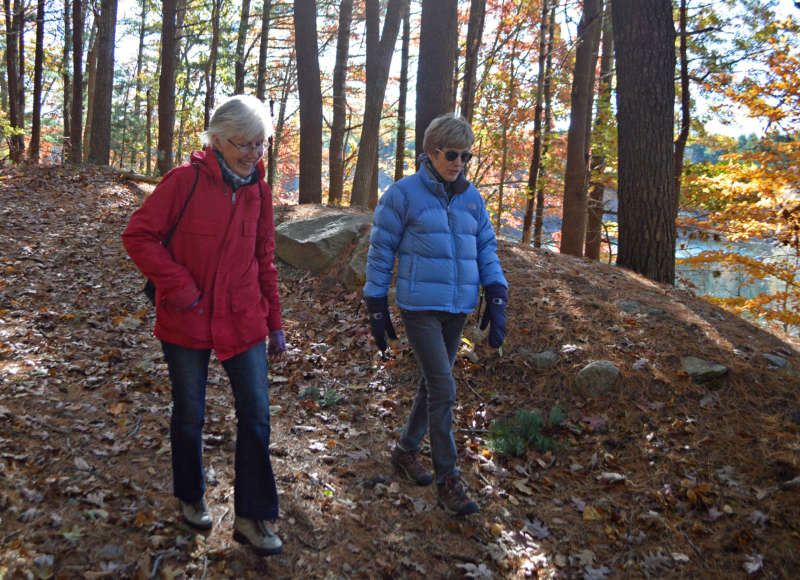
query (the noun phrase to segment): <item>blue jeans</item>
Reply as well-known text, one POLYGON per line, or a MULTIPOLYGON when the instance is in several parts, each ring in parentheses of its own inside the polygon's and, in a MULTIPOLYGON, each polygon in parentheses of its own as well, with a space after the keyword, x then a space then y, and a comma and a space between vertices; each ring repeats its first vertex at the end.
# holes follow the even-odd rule
MULTIPOLYGON (((269 454, 270 424, 266 350, 264 341, 248 350, 222 362, 223 367, 228 375, 234 396, 237 421, 234 498, 235 514, 245 518, 259 520, 275 520, 278 515, 277 491, 269 454)), ((210 350, 196 350, 161 342, 171 378, 173 407, 170 428, 174 495, 182 501, 194 503, 202 499, 205 489, 202 450, 202 432, 205 416, 205 398, 210 350)))
POLYGON ((455 314, 439 311, 418 311, 400 310, 408 339, 417 360, 421 375, 416 396, 400 440, 400 448, 411 451, 418 450, 425 433, 429 432, 431 454, 437 483, 442 483, 448 475, 457 475, 457 452, 452 431, 453 407, 455 403, 456 387, 452 372, 466 318, 466 314, 455 314))

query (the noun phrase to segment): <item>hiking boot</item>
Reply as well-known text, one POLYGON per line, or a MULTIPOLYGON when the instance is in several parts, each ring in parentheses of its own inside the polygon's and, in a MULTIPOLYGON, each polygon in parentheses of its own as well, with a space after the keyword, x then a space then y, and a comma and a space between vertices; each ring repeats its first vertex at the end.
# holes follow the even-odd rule
POLYGON ((196 529, 205 531, 211 529, 213 525, 213 519, 210 513, 207 504, 203 498, 199 502, 193 503, 189 503, 179 500, 182 514, 184 521, 192 527, 196 529))
POLYGON ((466 492, 465 486, 457 475, 446 476, 444 483, 437 483, 438 503, 449 513, 453 515, 466 515, 476 513, 479 509, 477 504, 469 498, 466 492))
POLYGON ((254 520, 236 516, 234 524, 233 540, 243 544, 249 544, 256 553, 260 555, 272 555, 282 553, 282 541, 267 525, 265 521, 261 520, 254 520))
POLYGON ((391 461, 394 467, 409 480, 420 486, 425 486, 432 483, 432 476, 419 461, 417 451, 406 451, 396 444, 391 454, 391 461))

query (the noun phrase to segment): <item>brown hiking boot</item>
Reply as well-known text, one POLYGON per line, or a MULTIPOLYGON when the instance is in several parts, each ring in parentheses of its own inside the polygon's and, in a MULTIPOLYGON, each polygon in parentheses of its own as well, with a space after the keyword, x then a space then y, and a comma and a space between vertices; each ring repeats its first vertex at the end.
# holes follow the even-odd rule
POLYGON ((418 485, 425 486, 432 483, 432 476, 419 461, 416 451, 404 451, 399 445, 395 445, 391 455, 391 461, 395 468, 400 472, 408 479, 418 485))
POLYGON ((444 483, 437 483, 438 502, 447 512, 453 515, 466 515, 476 513, 479 509, 477 504, 469 498, 466 492, 465 486, 457 475, 451 475, 446 478, 444 483))

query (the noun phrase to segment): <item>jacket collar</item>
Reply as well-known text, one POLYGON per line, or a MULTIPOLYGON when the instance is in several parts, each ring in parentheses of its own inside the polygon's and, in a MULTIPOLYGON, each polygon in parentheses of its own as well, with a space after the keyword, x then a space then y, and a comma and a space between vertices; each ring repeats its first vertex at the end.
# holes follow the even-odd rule
MULTIPOLYGON (((216 180, 222 183, 223 179, 222 171, 211 146, 207 146, 202 150, 196 150, 191 153, 190 159, 191 163, 197 163, 201 166, 206 168, 216 180)), ((256 165, 258 173, 259 179, 263 180, 266 174, 263 157, 256 165)))
POLYGON ((466 178, 463 171, 459 174, 455 182, 445 182, 434 168, 427 154, 423 153, 417 158, 420 165, 417 174, 429 190, 433 193, 438 195, 441 192, 450 192, 454 195, 462 193, 469 188, 470 183, 466 178))

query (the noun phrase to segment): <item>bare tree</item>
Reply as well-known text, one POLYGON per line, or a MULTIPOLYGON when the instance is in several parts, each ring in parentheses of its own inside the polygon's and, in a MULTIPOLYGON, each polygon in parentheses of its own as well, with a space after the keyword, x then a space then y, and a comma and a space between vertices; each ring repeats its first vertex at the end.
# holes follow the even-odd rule
POLYGON ((542 145, 542 121, 546 58, 546 43, 548 24, 547 18, 549 9, 548 0, 542 0, 539 46, 538 74, 534 113, 534 144, 528 176, 526 210, 523 221, 522 244, 530 245, 534 209, 536 186, 540 172, 542 145))
POLYGON ((582 257, 585 235, 587 202, 586 197, 588 154, 589 139, 586 138, 590 128, 595 71, 601 27, 602 0, 585 0, 582 17, 578 29, 578 39, 571 95, 571 106, 570 125, 568 135, 562 221, 561 252, 582 257))
MULTIPOLYGON (((472 121, 476 88, 475 84, 478 65, 478 59, 485 19, 485 0, 471 0, 470 12, 466 45, 465 65, 461 105, 461 115, 470 122, 472 121)), ((543 0, 545 6, 548 0, 543 0)))
POLYGON ((94 108, 92 131, 88 158, 93 164, 108 165, 110 156, 111 132, 111 116, 113 89, 114 52, 117 6, 117 0, 102 0, 100 8, 97 43, 98 53, 104 56, 98 59, 95 83, 94 108))
POLYGON ((672 284, 674 280, 675 264, 674 260, 678 201, 675 189, 673 139, 674 130, 675 62, 675 34, 670 0, 654 0, 644 3, 637 0, 613 0, 612 5, 617 77, 617 103, 619 166, 619 246, 617 263, 656 281, 672 284))
POLYGON ((246 40, 249 27, 250 0, 242 0, 241 13, 239 27, 237 35, 237 41, 234 66, 235 70, 234 94, 240 94, 244 93, 245 61, 245 54, 246 40))
POLYGON ((594 123, 592 151, 590 167, 591 175, 585 247, 585 256, 598 261, 600 256, 602 229, 602 220, 604 211, 603 198, 605 187, 603 176, 606 165, 606 151, 609 145, 609 136, 611 116, 612 79, 613 75, 613 32, 609 0, 606 4, 603 17, 602 52, 599 76, 597 105, 594 123))
POLYGON ((382 33, 379 40, 378 34, 379 22, 379 0, 366 0, 367 49, 365 109, 356 168, 351 196, 351 206, 367 206, 371 195, 377 202, 377 170, 380 120, 391 60, 401 20, 401 11, 408 0, 389 0, 382 33))
POLYGON ((344 170, 344 139, 347 111, 346 86, 345 88, 353 5, 353 0, 341 0, 339 11, 339 17, 336 54, 333 79, 333 114, 329 150, 329 204, 341 204, 343 192, 344 170))
POLYGON ((208 128, 212 111, 214 107, 216 86, 217 57, 220 35, 220 13, 222 0, 211 0, 212 4, 212 14, 211 18, 212 36, 211 44, 209 48, 209 54, 204 71, 204 78, 206 89, 206 93, 204 103, 204 128, 208 128))
POLYGON ((431 121, 437 116, 454 110, 454 102, 452 92, 452 83, 457 53, 454 49, 458 31, 457 27, 458 21, 457 0, 422 0, 422 10, 416 98, 416 126, 415 145, 416 155, 421 154, 424 133, 431 121))
POLYGON ((408 81, 408 70, 410 46, 410 2, 406 4, 403 16, 403 30, 401 56, 401 69, 399 85, 399 98, 398 105, 394 179, 396 181, 400 179, 404 176, 405 164, 406 142, 406 125, 407 103, 408 81))
POLYGON ((71 9, 70 0, 64 0, 63 22, 64 24, 64 42, 62 50, 62 66, 63 104, 62 108, 63 124, 63 132, 62 159, 66 159, 69 146, 70 137, 71 103, 72 91, 70 69, 69 65, 70 55, 70 50, 72 39, 71 14, 71 9))
POLYGON ((157 150, 158 154, 157 165, 159 174, 163 175, 172 169, 173 163, 172 141, 174 132, 175 108, 175 78, 177 47, 176 21, 177 7, 177 0, 162 0, 161 68, 158 99, 159 123, 157 150))
POLYGON ((19 163, 23 160, 25 147, 23 134, 24 126, 24 69, 21 65, 24 61, 23 49, 24 5, 23 0, 14 0, 13 9, 9 0, 4 0, 4 6, 6 25, 6 57, 9 99, 9 119, 11 126, 16 132, 9 137, 9 148, 11 160, 15 163, 19 163))
POLYGON ((72 39, 73 69, 70 132, 70 151, 69 158, 72 163, 79 164, 82 160, 82 143, 83 79, 82 65, 83 55, 83 0, 73 0, 72 21, 73 32, 72 39))
POLYGON ((31 161, 38 164, 40 152, 41 118, 42 72, 44 56, 44 30, 45 8, 45 0, 38 0, 37 4, 36 27, 36 39, 34 65, 34 84, 33 107, 31 135, 28 154, 31 161))
POLYGON ((321 203, 322 125, 322 102, 317 40, 316 11, 316 0, 294 0, 294 20, 300 108, 299 203, 321 203))
POLYGON ((264 102, 266 94, 266 66, 270 25, 271 7, 272 5, 271 0, 264 0, 262 14, 262 25, 260 41, 258 67, 257 71, 256 92, 256 96, 264 102))

